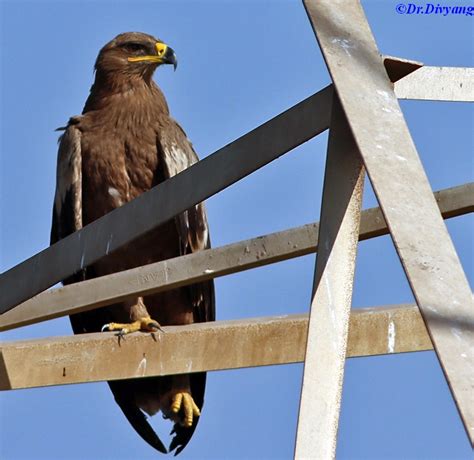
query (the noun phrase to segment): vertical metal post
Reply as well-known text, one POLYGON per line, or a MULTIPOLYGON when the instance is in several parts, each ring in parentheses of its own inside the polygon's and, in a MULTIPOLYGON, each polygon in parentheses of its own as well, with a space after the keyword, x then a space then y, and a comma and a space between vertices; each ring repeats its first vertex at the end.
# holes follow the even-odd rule
POLYGON ((319 235, 319 248, 317 257, 308 333, 301 399, 295 451, 295 458, 334 458, 335 451, 346 351, 356 253, 357 248, 364 177, 364 168, 347 121, 336 96, 333 100, 333 108, 329 138, 319 235))
POLYGON ((304 0, 307 12, 318 40, 343 108, 389 228, 394 243, 426 325, 470 439, 474 443, 474 303, 470 287, 433 196, 432 191, 407 127, 397 99, 362 8, 358 0, 304 0))

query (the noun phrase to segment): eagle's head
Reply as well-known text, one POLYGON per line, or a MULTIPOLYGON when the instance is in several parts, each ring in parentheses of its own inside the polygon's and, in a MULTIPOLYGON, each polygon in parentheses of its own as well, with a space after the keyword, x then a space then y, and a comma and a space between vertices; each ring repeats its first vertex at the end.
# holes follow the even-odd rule
POLYGON ((172 64, 176 70, 177 65, 177 61, 175 53, 172 48, 167 45, 160 40, 148 34, 137 32, 129 32, 120 34, 104 46, 99 53, 96 61, 95 68, 98 76, 106 76, 111 74, 127 76, 140 76, 144 78, 150 78, 157 67, 162 64, 172 64))

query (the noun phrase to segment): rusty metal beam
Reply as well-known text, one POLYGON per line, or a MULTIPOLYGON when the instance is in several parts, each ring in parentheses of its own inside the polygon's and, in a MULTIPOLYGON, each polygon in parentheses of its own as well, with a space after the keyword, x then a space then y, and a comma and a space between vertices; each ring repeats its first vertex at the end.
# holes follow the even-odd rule
POLYGON ((474 303, 470 287, 437 206, 393 89, 361 5, 358 0, 306 0, 305 5, 337 92, 367 169, 368 174, 390 230, 391 235, 418 305, 421 311, 470 440, 474 444, 474 405, 471 400, 474 384, 474 303))
POLYGON ((443 101, 474 102, 474 68, 436 67, 422 67, 409 75, 395 83, 395 93, 398 99, 409 99, 443 101))
MULTIPOLYGON (((0 344, 0 390, 5 390, 139 377, 158 376, 192 372, 229 369, 301 362, 304 356, 308 322, 308 315, 292 315, 196 324, 187 326, 164 326, 165 333, 156 335, 156 342, 149 334, 133 333, 119 344, 113 333, 100 333, 13 342, 0 344)), ((432 346, 417 307, 413 305, 401 305, 389 307, 357 309, 351 312, 347 356, 352 357, 430 350, 432 346)))
POLYGON ((131 202, 117 209, 0 275, 0 313, 4 313, 13 307, 55 284, 162 224, 182 212, 218 192, 322 132, 328 128, 332 101, 332 87, 327 87, 279 115, 177 175, 160 184, 131 202))
MULTIPOLYGON (((166 261, 160 262, 45 292, 38 295, 0 316, 0 331, 3 331, 107 305, 134 295, 155 293, 193 283, 218 277, 312 253, 317 251, 318 222, 287 230, 166 261)), ((444 219, 450 218, 474 211, 474 183, 438 191, 434 195, 444 219)), ((372 208, 362 212, 359 240, 363 240, 387 234, 388 230, 380 208, 372 208)))
POLYGON ((320 243, 316 263, 313 292, 310 313, 295 449, 295 459, 311 458, 316 451, 319 458, 328 458, 335 454, 348 333, 357 247, 358 240, 365 171, 358 150, 337 96, 334 96, 323 192, 319 234, 318 239, 320 243))

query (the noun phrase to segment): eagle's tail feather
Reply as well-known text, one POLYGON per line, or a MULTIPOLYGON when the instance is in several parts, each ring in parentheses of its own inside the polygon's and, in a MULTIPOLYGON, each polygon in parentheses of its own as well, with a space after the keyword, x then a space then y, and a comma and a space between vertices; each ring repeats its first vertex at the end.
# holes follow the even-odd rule
POLYGON ((109 385, 114 395, 116 401, 122 410, 129 422, 140 436, 149 444, 154 448, 159 451, 166 454, 168 452, 166 448, 147 420, 145 415, 129 396, 127 397, 126 393, 121 391, 121 382, 109 382, 109 385))

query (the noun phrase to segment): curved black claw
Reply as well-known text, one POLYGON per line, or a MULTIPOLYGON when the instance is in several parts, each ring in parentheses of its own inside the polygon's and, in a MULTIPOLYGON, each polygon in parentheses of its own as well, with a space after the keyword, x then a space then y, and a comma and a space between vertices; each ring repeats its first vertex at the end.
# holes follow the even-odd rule
POLYGON ((127 333, 122 329, 123 330, 118 331, 115 335, 117 338, 118 336, 118 344, 120 347, 122 339, 123 341, 127 340, 125 338, 127 333))
POLYGON ((161 327, 161 326, 158 322, 154 321, 152 321, 147 324, 147 325, 149 328, 153 328, 157 330, 155 331, 151 331, 152 333, 158 331, 165 333, 163 332, 165 332, 161 327))

